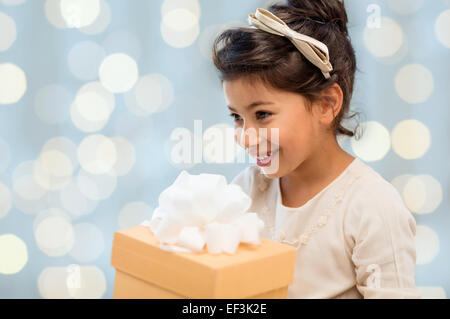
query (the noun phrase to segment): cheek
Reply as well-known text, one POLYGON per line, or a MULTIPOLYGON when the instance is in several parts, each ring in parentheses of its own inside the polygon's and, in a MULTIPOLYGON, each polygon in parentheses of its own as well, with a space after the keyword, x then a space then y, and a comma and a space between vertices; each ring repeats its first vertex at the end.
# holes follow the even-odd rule
POLYGON ((299 156, 299 154, 308 154, 313 143, 314 137, 313 129, 310 122, 304 121, 298 121, 292 125, 280 129, 279 138, 279 146, 282 151, 282 155, 284 158, 293 159, 299 156))

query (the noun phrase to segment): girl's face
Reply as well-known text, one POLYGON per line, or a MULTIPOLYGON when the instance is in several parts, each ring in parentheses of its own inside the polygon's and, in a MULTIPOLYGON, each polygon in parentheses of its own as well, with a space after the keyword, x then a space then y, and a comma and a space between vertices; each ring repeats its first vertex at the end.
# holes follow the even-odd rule
POLYGON ((306 108, 307 101, 302 95, 265 86, 260 82, 251 82, 244 78, 223 82, 224 91, 230 112, 235 121, 235 141, 246 149, 251 157, 261 157, 270 154, 268 166, 263 166, 266 161, 257 161, 257 165, 261 166, 266 176, 274 178, 283 176, 294 170, 313 153, 320 149, 321 142, 324 137, 324 129, 328 123, 325 117, 312 109, 312 114, 306 108), (254 128, 257 138, 251 138, 251 134, 242 135, 244 132, 252 132, 254 128), (262 134, 264 130, 259 130, 267 128, 267 134, 262 134), (278 131, 278 136, 274 132, 278 131))

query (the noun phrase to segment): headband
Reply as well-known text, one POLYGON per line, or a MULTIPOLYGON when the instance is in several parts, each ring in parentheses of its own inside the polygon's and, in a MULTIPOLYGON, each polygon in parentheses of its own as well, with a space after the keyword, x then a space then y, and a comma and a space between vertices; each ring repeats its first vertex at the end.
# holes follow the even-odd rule
POLYGON ((295 31, 290 28, 285 22, 269 11, 258 7, 255 14, 250 14, 248 17, 249 24, 261 30, 288 38, 303 55, 313 64, 321 70, 326 79, 330 79, 330 73, 333 69, 333 68, 329 60, 329 54, 328 47, 323 43, 313 38, 295 31))

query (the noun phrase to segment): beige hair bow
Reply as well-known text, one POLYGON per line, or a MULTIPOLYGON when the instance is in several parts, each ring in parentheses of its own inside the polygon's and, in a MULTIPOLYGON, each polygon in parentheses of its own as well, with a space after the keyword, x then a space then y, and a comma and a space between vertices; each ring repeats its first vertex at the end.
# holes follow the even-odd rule
POLYGON ((248 18, 249 25, 252 25, 261 30, 288 38, 303 55, 313 64, 321 70, 326 79, 330 79, 330 73, 333 69, 333 68, 329 60, 329 54, 328 47, 323 43, 313 38, 295 31, 290 28, 285 22, 269 11, 258 7, 255 14, 250 14, 248 18))

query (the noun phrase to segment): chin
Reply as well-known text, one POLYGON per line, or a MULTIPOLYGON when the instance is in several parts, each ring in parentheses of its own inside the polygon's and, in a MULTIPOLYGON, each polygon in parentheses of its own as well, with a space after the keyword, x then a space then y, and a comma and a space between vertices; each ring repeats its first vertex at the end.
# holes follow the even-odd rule
POLYGON ((270 167, 259 167, 261 168, 261 172, 268 178, 274 179, 283 176, 283 175, 280 169, 276 170, 276 168, 273 168, 269 166, 270 167))
POLYGON ((261 171, 267 178, 271 178, 272 179, 281 177, 283 174, 282 168, 280 164, 280 160, 279 156, 276 156, 271 164, 267 166, 260 166, 261 171))

